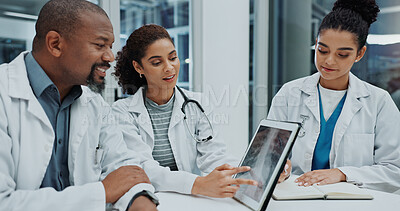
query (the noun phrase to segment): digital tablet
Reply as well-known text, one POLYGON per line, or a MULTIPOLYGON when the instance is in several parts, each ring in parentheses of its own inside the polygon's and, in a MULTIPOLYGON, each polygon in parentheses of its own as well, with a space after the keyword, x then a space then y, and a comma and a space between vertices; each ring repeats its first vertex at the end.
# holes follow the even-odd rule
POLYGON ((298 123, 284 122, 268 120, 262 120, 259 125, 257 130, 250 143, 241 161, 239 166, 251 166, 251 171, 241 173, 234 175, 234 178, 252 179, 258 182, 258 186, 245 185, 241 185, 234 197, 234 199, 244 204, 253 210, 258 211, 265 210, 271 197, 276 184, 283 169, 287 159, 298 133, 300 125, 298 123))

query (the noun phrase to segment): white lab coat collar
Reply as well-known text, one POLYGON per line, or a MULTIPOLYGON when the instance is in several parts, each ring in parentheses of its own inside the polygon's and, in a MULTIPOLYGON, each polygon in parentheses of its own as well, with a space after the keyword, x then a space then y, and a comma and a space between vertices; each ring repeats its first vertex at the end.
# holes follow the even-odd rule
MULTIPOLYGON (((30 83, 28 77, 24 59, 26 54, 28 54, 27 51, 20 54, 9 64, 8 72, 9 78, 9 96, 13 98, 28 100, 28 106, 27 110, 41 121, 42 121, 47 128, 53 130, 50 122, 45 112, 39 102, 35 96, 31 87, 30 88, 30 83)), ((54 136, 54 131, 52 133, 54 136)))
MULTIPOLYGON (((350 71, 349 75, 349 79, 348 94, 349 95, 356 98, 366 97, 370 95, 371 94, 369 90, 365 85, 364 82, 359 79, 353 74, 350 71)), ((317 93, 317 89, 316 88, 319 82, 320 77, 320 73, 318 72, 307 78, 306 78, 303 83, 302 87, 300 87, 300 91, 301 90, 309 95, 313 95, 317 93)))
MULTIPOLYGON (((9 96, 13 98, 23 99, 29 101, 28 106, 28 111, 41 120, 48 128, 52 129, 51 124, 46 114, 33 92, 28 78, 24 59, 25 55, 29 53, 28 51, 22 53, 12 61, 9 65, 8 73, 9 77, 9 96)), ((81 94, 83 95, 76 100, 81 103, 88 104, 97 94, 93 92, 82 90, 87 94, 81 94)))
MULTIPOLYGON (((347 91, 347 96, 341 113, 347 115, 340 115, 338 120, 336 124, 335 130, 333 140, 333 145, 332 149, 337 151, 341 140, 346 130, 354 116, 363 106, 359 99, 364 97, 368 97, 371 93, 371 92, 365 84, 366 83, 359 79, 350 72, 349 75, 349 85, 347 91)), ((305 100, 305 104, 318 122, 320 122, 319 109, 319 104, 317 86, 319 82, 320 77, 320 73, 315 73, 310 77, 306 78, 300 90, 309 95, 309 97, 305 100)), ((333 156, 334 152, 331 152, 331 156, 330 158, 332 164, 333 162, 333 156)))
MULTIPOLYGON (((41 168, 46 168, 51 156, 54 139, 54 132, 51 124, 39 102, 36 98, 30 85, 26 70, 24 58, 28 52, 23 52, 12 61, 8 66, 7 72, 8 78, 8 93, 11 98, 20 99, 22 101, 26 101, 28 115, 23 114, 24 116, 32 116, 38 119, 42 124, 43 134, 48 134, 37 139, 28 139, 27 137, 38 133, 30 128, 32 123, 24 121, 20 122, 20 126, 21 130, 25 130, 20 136, 21 145, 30 148, 30 152, 24 155, 24 159, 19 162, 18 166, 34 166, 39 163, 41 168), (43 149, 47 149, 44 152, 43 149)), ((35 189, 39 188, 46 169, 38 169, 29 175, 30 179, 18 178, 16 179, 17 183, 17 188, 28 189, 35 189)), ((37 129, 37 124, 35 125, 37 129)))
MULTIPOLYGON (((306 78, 300 88, 300 90, 310 96, 304 102, 307 107, 308 107, 310 111, 319 122, 320 120, 319 115, 318 110, 319 112, 319 104, 317 86, 319 82, 320 77, 320 73, 318 72, 307 78, 306 78)), ((359 79, 350 72, 349 75, 349 84, 347 92, 347 96, 345 105, 349 103, 346 103, 347 101, 351 101, 355 104, 349 104, 354 108, 347 108, 354 110, 352 113, 361 108, 361 104, 358 98, 370 96, 370 92, 367 86, 365 86, 364 82, 359 79)), ((346 109, 346 105, 345 107, 342 109, 346 109)))
MULTIPOLYGON (((48 148, 53 148, 54 131, 50 122, 45 112, 33 92, 28 79, 24 58, 28 52, 24 52, 9 64, 8 72, 9 78, 9 96, 13 98, 28 100, 28 106, 27 110, 42 122, 46 126, 45 129, 52 139, 49 139, 48 148)), ((82 87, 83 94, 71 105, 71 117, 70 128, 69 157, 72 158, 68 160, 69 168, 71 172, 70 177, 74 178, 73 173, 76 155, 78 149, 84 134, 88 127, 87 105, 97 94, 93 92, 89 91, 87 87, 82 87)), ((44 156, 41 151, 33 151, 31 157, 42 158, 44 163, 49 161, 52 151, 50 151, 44 156)), ((37 175, 37 180, 43 178, 42 175, 37 175)), ((36 185, 41 183, 31 183, 36 185)), ((43 171, 34 171, 38 173, 43 171)))
MULTIPOLYGON (((150 135, 152 139, 154 139, 154 135, 150 118, 144 103, 144 99, 143 92, 144 88, 142 87, 137 90, 137 91, 131 98, 127 109, 128 111, 136 114, 137 115, 140 122, 140 127, 141 127, 150 135)), ((175 126, 181 121, 183 121, 184 115, 181 109, 184 99, 181 93, 175 87, 174 90, 175 94, 175 98, 169 128, 169 130, 175 126)))
POLYGON ((9 77, 9 96, 15 98, 23 99, 28 100, 35 98, 32 91, 31 87, 29 85, 29 80, 27 74, 25 63, 24 59, 26 54, 28 54, 28 52, 24 52, 18 55, 9 65, 8 73, 9 77))
POLYGON ((127 110, 130 112, 136 113, 138 114, 147 113, 147 111, 144 105, 144 97, 143 92, 144 88, 142 87, 140 87, 132 97, 129 98, 131 98, 129 104, 128 102, 128 106, 127 110), (142 105, 144 106, 141 106, 142 105))
POLYGON ((312 77, 307 77, 300 88, 300 90, 309 95, 305 100, 304 102, 306 106, 313 115, 315 119, 319 122, 320 122, 319 109, 319 104, 317 88, 316 88, 319 81, 320 75, 321 74, 317 73, 310 76, 312 77))
MULTIPOLYGON (((9 65, 8 73, 9 77, 9 96, 15 98, 23 99, 28 100, 37 99, 35 95, 33 94, 32 89, 30 85, 25 64, 25 55, 30 52, 26 51, 17 56, 9 65)), ((86 95, 82 95, 84 99, 83 99, 86 104, 97 95, 95 92, 86 91, 86 95)))
POLYGON ((127 103, 128 107, 127 110, 135 115, 137 115, 138 126, 142 128, 153 140, 154 138, 154 131, 153 133, 150 117, 144 104, 143 87, 140 87, 132 97, 131 95, 129 102, 127 103))
MULTIPOLYGON (((332 149, 336 151, 330 154, 331 166, 334 162, 334 156, 339 149, 339 145, 351 121, 357 112, 363 107, 363 103, 360 102, 360 98, 364 98, 370 96, 371 92, 364 82, 359 79, 351 73, 350 73, 348 90, 346 100, 342 109, 341 113, 347 115, 340 115, 336 125, 335 130, 333 138, 332 149)), ((338 157, 335 158, 338 159, 338 157)))

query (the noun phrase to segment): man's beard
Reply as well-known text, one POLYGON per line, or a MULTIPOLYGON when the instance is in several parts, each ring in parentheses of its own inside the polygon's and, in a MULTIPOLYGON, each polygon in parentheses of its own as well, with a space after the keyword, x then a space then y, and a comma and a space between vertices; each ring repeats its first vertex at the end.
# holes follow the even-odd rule
POLYGON ((95 72, 97 67, 100 66, 111 66, 107 63, 97 63, 92 66, 91 71, 88 77, 86 83, 87 81, 87 86, 94 92, 98 93, 102 93, 102 92, 105 88, 105 79, 102 77, 100 77, 101 82, 96 82, 95 79, 95 72))

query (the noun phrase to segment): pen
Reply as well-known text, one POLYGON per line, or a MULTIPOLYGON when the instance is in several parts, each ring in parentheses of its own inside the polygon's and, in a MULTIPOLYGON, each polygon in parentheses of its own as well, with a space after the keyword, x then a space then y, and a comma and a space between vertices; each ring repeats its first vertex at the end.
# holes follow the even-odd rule
POLYGON ((98 150, 100 149, 100 145, 98 144, 95 151, 95 165, 97 165, 98 164, 97 159, 98 150))

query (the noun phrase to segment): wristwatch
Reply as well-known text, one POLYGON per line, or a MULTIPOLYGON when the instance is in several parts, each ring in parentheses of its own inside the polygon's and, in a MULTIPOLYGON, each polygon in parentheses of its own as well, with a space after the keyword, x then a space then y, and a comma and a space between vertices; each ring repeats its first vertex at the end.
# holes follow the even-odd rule
POLYGON ((128 205, 127 210, 128 210, 136 198, 141 197, 139 196, 144 196, 151 200, 157 207, 159 204, 159 200, 155 194, 150 191, 146 190, 144 190, 134 195, 130 201, 128 205))

